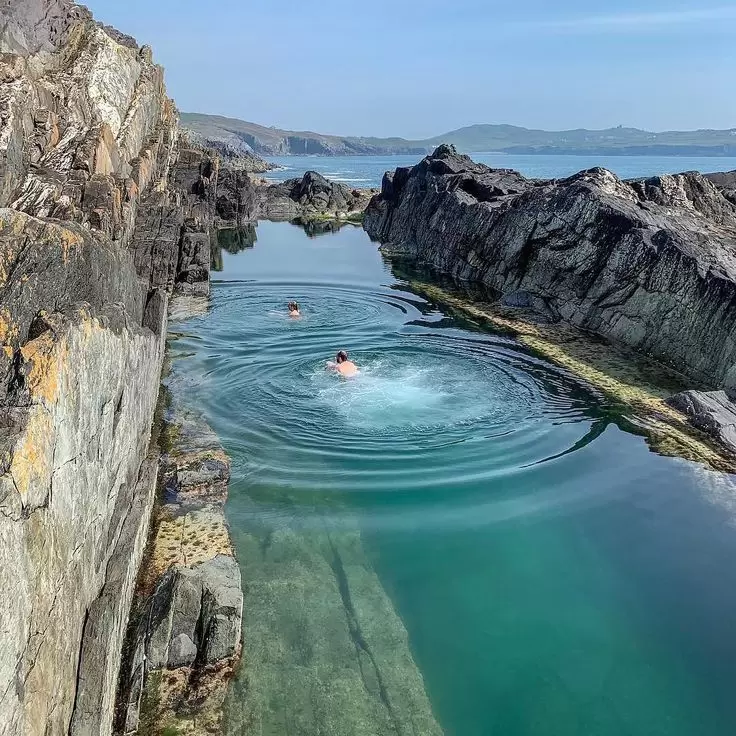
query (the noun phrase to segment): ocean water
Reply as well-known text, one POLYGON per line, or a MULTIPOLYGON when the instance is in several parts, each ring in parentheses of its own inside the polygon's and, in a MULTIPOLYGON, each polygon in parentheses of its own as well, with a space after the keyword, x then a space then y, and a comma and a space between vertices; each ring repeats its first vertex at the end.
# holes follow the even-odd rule
MULTIPOLYGON (((696 170, 704 173, 736 170, 736 157, 609 156, 521 155, 495 153, 470 154, 474 160, 496 168, 512 168, 531 178, 548 178, 565 177, 582 170, 597 166, 608 168, 622 178, 634 178, 696 170)), ((267 159, 283 168, 265 175, 269 180, 280 181, 302 175, 306 170, 314 170, 332 180, 359 188, 379 188, 384 172, 395 168, 415 165, 421 158, 416 156, 359 156, 343 157, 287 156, 267 159)))
POLYGON ((228 733, 291 736, 410 734, 460 736, 729 736, 736 732, 736 488, 734 478, 652 453, 642 438, 620 429, 614 408, 577 381, 508 339, 453 318, 415 294, 357 227, 311 239, 290 224, 260 223, 255 246, 225 251, 207 314, 173 325, 171 391, 191 408, 205 414, 232 457, 232 480, 227 512, 244 578, 244 661, 228 699, 228 733), (325 371, 325 362, 345 348, 360 367, 359 376, 345 381, 325 371), (287 300, 298 299, 304 316, 295 321, 284 314, 287 300))

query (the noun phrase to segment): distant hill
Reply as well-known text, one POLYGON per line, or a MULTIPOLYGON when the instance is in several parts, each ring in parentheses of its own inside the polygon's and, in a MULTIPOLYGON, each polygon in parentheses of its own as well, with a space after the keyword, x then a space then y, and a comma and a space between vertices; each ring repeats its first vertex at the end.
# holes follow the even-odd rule
POLYGON ((736 156, 736 129, 724 130, 672 131, 658 133, 632 128, 619 127, 602 130, 543 131, 508 125, 472 125, 425 140, 408 140, 400 138, 346 137, 327 135, 306 131, 290 131, 267 127, 237 119, 193 113, 182 113, 182 125, 200 136, 262 155, 382 155, 402 154, 423 155, 442 143, 451 143, 464 153, 499 152, 526 154, 668 155, 707 156, 736 156))
POLYGON ((426 145, 413 143, 399 138, 368 138, 332 136, 306 131, 289 131, 266 127, 237 119, 193 113, 181 113, 182 125, 203 138, 211 140, 219 140, 233 147, 236 140, 253 152, 260 155, 353 155, 390 154, 413 154, 424 155, 427 149, 426 145))

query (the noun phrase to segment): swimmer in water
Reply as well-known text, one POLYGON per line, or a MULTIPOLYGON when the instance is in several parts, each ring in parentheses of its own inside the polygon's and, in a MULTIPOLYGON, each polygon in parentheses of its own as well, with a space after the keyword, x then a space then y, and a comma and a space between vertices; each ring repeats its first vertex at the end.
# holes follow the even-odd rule
POLYGON ((289 311, 289 316, 293 318, 297 318, 301 316, 298 303, 295 301, 290 301, 287 306, 289 311))
POLYGON ((353 362, 349 360, 348 355, 346 351, 341 350, 337 353, 335 361, 327 361, 327 368, 336 372, 345 377, 351 377, 357 375, 359 371, 357 366, 353 362))

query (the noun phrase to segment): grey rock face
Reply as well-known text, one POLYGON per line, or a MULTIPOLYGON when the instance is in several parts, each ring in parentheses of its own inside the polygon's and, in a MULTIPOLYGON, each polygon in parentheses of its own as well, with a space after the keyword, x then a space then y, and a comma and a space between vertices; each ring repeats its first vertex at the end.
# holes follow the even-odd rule
POLYGON ((0 53, 34 54, 43 51, 53 51, 66 41, 70 28, 80 21, 90 19, 89 11, 85 7, 63 0, 1 0, 0 5, 0 53))
POLYGON ((152 599, 147 650, 148 665, 151 669, 174 668, 193 665, 196 661, 202 665, 216 664, 220 661, 234 656, 240 644, 242 597, 239 568, 234 558, 222 554, 191 568, 176 566, 169 570, 159 585, 152 599))
POLYGON ((110 733, 123 637, 151 512, 156 458, 146 459, 163 358, 169 296, 179 282, 205 290, 209 254, 203 236, 212 220, 216 179, 203 151, 197 156, 178 151, 176 111, 165 93, 162 71, 132 39, 95 23, 86 9, 67 0, 16 0, 0 3, 0 109, 3 122, 0 144, 0 418, 0 582, 0 730, 3 736, 48 736, 110 733))
POLYGON ((707 392, 697 391, 685 391, 669 398, 667 403, 687 415, 692 424, 721 442, 732 451, 736 453, 736 407, 724 391, 707 392))
POLYGON ((706 178, 714 184, 728 200, 734 204, 736 204, 736 171, 729 172, 706 174, 706 178))
POLYGON ((369 204, 364 222, 369 235, 383 243, 385 250, 422 261, 459 279, 483 282, 502 295, 523 291, 543 301, 556 315, 572 324, 631 347, 701 381, 736 393, 736 207, 712 181, 696 172, 625 183, 603 168, 585 171, 564 180, 543 182, 527 180, 514 172, 494 170, 475 163, 445 145, 412 169, 398 169, 384 178, 382 192, 369 204))
POLYGON ((218 187, 216 204, 218 216, 222 222, 240 225, 257 220, 260 214, 256 188, 247 171, 240 169, 225 169, 222 173, 218 187))

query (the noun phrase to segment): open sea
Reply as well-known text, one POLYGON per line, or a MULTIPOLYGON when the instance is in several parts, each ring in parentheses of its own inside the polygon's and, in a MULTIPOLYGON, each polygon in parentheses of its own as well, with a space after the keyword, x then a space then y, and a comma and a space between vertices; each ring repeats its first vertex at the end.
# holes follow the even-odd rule
MULTIPOLYGON (((479 153, 470 155, 474 160, 495 168, 513 168, 529 178, 559 178, 569 176, 579 171, 598 166, 609 169, 624 179, 696 170, 704 173, 736 170, 736 157, 613 156, 521 155, 512 155, 500 153, 479 153)), ((421 158, 416 156, 355 156, 343 157, 287 156, 283 157, 268 157, 269 161, 283 168, 267 173, 266 178, 273 181, 280 181, 300 176, 307 170, 313 170, 334 181, 338 181, 357 188, 380 188, 382 176, 388 170, 415 165, 421 158)))

